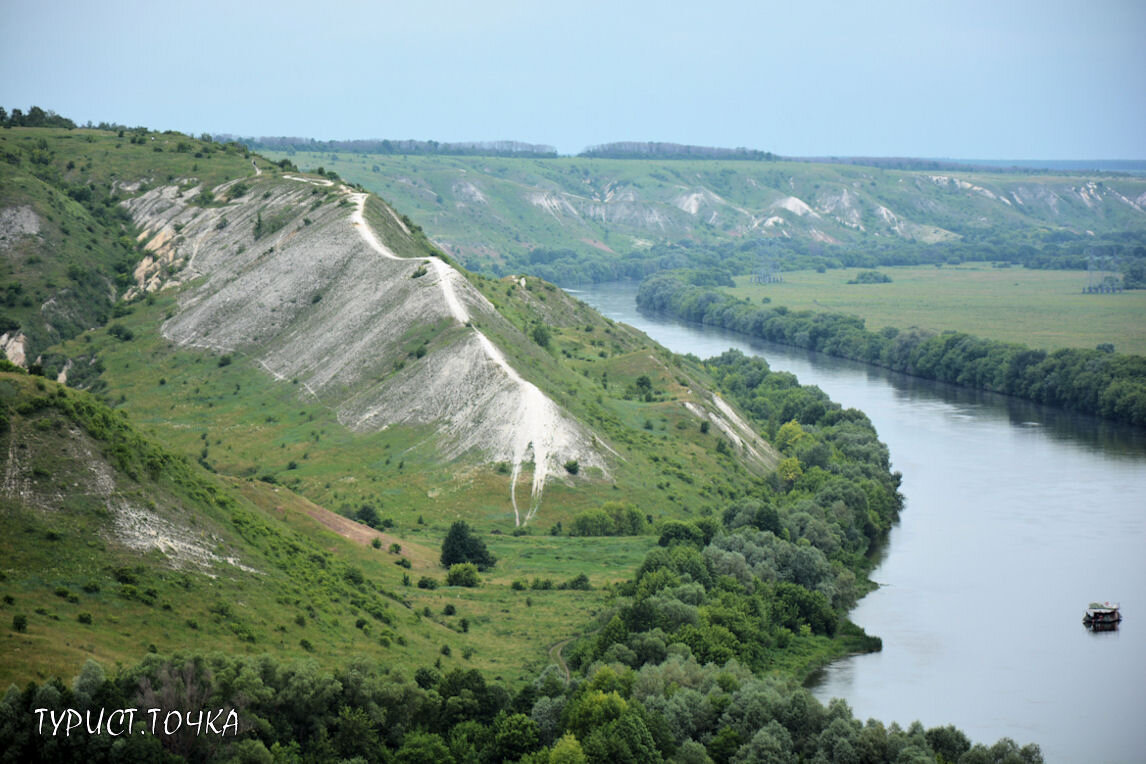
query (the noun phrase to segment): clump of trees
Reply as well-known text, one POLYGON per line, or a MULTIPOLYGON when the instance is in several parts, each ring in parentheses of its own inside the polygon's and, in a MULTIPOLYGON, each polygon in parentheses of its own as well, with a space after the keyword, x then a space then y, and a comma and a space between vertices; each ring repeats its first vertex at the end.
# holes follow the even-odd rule
POLYGON ((867 284, 892 283, 891 277, 885 273, 874 270, 866 270, 858 272, 855 278, 848 281, 847 284, 867 284))
POLYGON ((619 536, 640 535, 648 529, 647 518, 634 506, 625 502, 610 501, 597 508, 586 510, 576 515, 569 525, 569 536, 619 536))

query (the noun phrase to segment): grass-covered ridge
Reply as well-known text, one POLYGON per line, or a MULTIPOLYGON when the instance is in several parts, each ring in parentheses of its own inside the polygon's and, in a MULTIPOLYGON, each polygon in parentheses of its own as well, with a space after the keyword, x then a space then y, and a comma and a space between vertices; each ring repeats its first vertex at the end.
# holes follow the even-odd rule
MULTIPOLYGON (((811 669, 845 653, 879 645, 846 621, 846 611, 866 587, 869 545, 885 536, 898 511, 897 479, 867 418, 743 357, 681 358, 534 277, 495 278, 439 269, 445 260, 416 224, 378 199, 365 200, 365 222, 399 258, 364 245, 355 215, 361 197, 330 174, 303 176, 233 147, 227 170, 205 180, 176 173, 207 148, 184 135, 126 132, 137 166, 107 158, 137 230, 121 224, 137 258, 107 317, 45 352, 36 372, 66 378, 73 387, 11 370, 0 379, 0 452, 7 455, 0 516, 0 624, 8 655, 0 679, 21 683, 0 701, 0 748, 19 758, 121 758, 170 752, 210 759, 526 760, 752 760, 764 757, 910 758, 1018 755, 1037 762, 1037 749, 974 750, 958 731, 861 725, 841 703, 826 710, 795 686, 811 669), (347 425, 345 401, 361 391, 328 371, 356 361, 370 390, 436 361, 451 361, 479 330, 520 376, 584 426, 610 458, 606 465, 565 460, 533 522, 515 528, 506 502, 513 468, 469 452, 444 457, 440 429, 414 418, 374 429, 347 425), (233 704, 244 717, 240 740, 78 737, 48 745, 19 723, 35 707, 147 704, 158 694, 177 704, 233 704), (464 519, 498 561, 475 576, 451 576, 440 556, 443 539, 464 519), (371 310, 387 295, 419 296, 326 344, 352 304, 353 287, 369 293, 371 310), (356 354, 348 346, 388 320, 402 331, 356 354), (150 172, 146 153, 176 156, 168 177, 150 172), (457 319, 442 284, 450 285, 471 320, 457 319), (220 655, 187 654, 207 640, 220 655)), ((44 167, 68 168, 51 141, 72 139, 40 132, 52 153, 44 167)), ((446 362, 426 385, 463 375, 446 362)), ((468 367, 492 371, 494 355, 468 367)))

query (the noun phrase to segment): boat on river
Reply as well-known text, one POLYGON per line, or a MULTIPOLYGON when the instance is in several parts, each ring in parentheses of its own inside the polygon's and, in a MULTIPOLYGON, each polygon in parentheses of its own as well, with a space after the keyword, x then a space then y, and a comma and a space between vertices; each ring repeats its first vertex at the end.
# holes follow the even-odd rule
POLYGON ((1082 622, 1093 630, 1106 630, 1116 628, 1122 617, 1120 613, 1120 607, 1118 603, 1104 602, 1093 602, 1089 604, 1082 622))

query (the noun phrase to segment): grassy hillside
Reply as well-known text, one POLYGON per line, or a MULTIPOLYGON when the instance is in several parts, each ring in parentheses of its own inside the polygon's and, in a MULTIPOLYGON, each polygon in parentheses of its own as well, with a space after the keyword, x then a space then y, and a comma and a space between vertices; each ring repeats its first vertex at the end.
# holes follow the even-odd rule
MULTIPOLYGON (((367 502, 404 528, 413 528, 419 515, 439 525, 460 517, 481 527, 512 529, 508 470, 476 461, 442 462, 430 431, 398 426, 371 433, 356 433, 339 422, 335 411, 288 380, 278 381, 239 354, 223 366, 217 353, 176 347, 158 335, 158 327, 175 303, 171 295, 133 304, 130 313, 114 321, 133 337, 125 342, 106 329, 89 332, 61 348, 79 369, 97 359, 105 371, 91 383, 136 422, 177 451, 226 475, 273 480, 327 507, 353 512, 367 502)), ((537 525, 543 530, 605 500, 631 500, 657 519, 711 511, 723 497, 737 494, 754 476, 736 458, 717 452, 718 432, 703 433, 681 402, 699 400, 691 388, 710 383, 701 367, 686 368, 633 329, 614 324, 534 280, 534 291, 491 281, 481 283, 499 307, 523 311, 529 300, 541 298, 570 310, 571 323, 551 322, 551 349, 520 348, 521 368, 546 389, 557 389, 557 402, 589 421, 625 458, 610 480, 590 474, 574 485, 557 482, 548 487, 537 525), (636 379, 649 376, 654 394, 649 402, 636 394, 636 379)))
POLYGON ((32 363, 51 345, 108 320, 121 293, 134 282, 131 274, 142 255, 128 213, 118 202, 158 183, 184 182, 193 177, 211 186, 252 173, 252 161, 244 147, 194 139, 181 134, 140 131, 117 132, 79 129, 9 127, 0 131, 0 245, 6 255, 0 263, 0 334, 8 333, 7 353, 22 363, 32 363))
POLYGON ((932 266, 887 267, 879 270, 891 279, 890 283, 853 284, 858 270, 788 271, 780 283, 754 284, 749 277, 737 278, 737 286, 723 291, 761 305, 764 300, 796 310, 850 314, 863 318, 869 330, 918 328, 938 332, 952 330, 990 339, 1046 350, 1065 348, 1092 349, 1103 343, 1113 344, 1117 352, 1146 355, 1146 291, 1136 290, 1113 294, 1083 294, 1089 275, 1084 271, 1000 268, 984 263, 969 263, 939 268, 932 266))
POLYGON ((576 635, 583 621, 606 600, 601 587, 622 578, 635 567, 653 540, 491 536, 490 547, 502 560, 479 588, 419 588, 410 582, 426 576, 445 584, 438 558, 442 532, 438 523, 379 531, 341 517, 280 486, 214 475, 139 433, 122 416, 85 393, 35 377, 11 372, 0 375, 0 401, 6 416, 0 448, 7 455, 0 516, 0 584, 6 657, 0 670, 0 684, 69 675, 89 656, 106 665, 135 661, 148 652, 167 654, 205 644, 232 655, 273 653, 283 659, 313 658, 325 666, 340 665, 350 653, 411 669, 438 658, 447 666, 476 667, 509 683, 531 676, 548 662, 547 646, 576 635), (516 591, 512 582, 537 578, 559 584, 584 573, 593 589, 516 591))
MULTIPOLYGON (((567 249, 604 266, 631 258, 641 259, 652 245, 670 242, 707 246, 773 243, 786 252, 817 255, 829 261, 847 251, 916 250, 929 244, 971 242, 994 248, 1038 244, 1049 234, 1079 235, 1146 230, 1146 180, 1126 176, 887 170, 873 167, 776 161, 664 160, 371 155, 350 153, 269 152, 273 159, 287 158, 306 168, 331 169, 388 199, 428 231, 435 242, 473 269, 520 269, 560 280, 558 272, 536 270, 536 266, 552 264, 553 252, 567 249)), ((593 278, 592 270, 581 266, 578 278, 593 278)))

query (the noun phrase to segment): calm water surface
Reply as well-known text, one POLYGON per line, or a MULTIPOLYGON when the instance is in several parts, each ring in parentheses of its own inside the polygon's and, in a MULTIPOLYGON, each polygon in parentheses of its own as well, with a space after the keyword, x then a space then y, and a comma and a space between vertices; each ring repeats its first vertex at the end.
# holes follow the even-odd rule
POLYGON ((954 723, 976 741, 990 743, 1003 736, 1040 745, 1049 762, 1146 762, 1146 433, 1006 398, 934 383, 796 349, 758 342, 720 330, 636 312, 636 285, 624 283, 570 291, 611 318, 631 324, 674 351, 708 358, 731 347, 766 358, 772 369, 794 372, 802 383, 818 385, 836 402, 865 411, 890 449, 894 469, 903 473, 904 510, 872 577, 881 587, 864 598, 850 616, 867 631, 883 638, 883 652, 840 660, 816 676, 811 690, 822 700, 842 696, 860 718, 929 726, 954 723), (1121 601, 1125 619, 1117 632, 1092 634, 1082 626, 1081 615, 1091 600, 1121 601))

